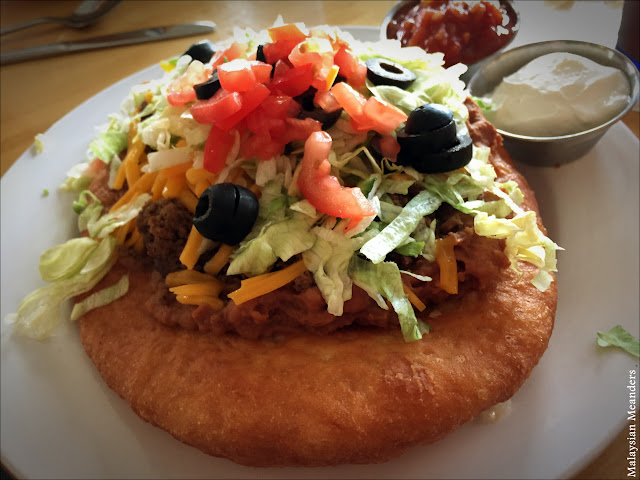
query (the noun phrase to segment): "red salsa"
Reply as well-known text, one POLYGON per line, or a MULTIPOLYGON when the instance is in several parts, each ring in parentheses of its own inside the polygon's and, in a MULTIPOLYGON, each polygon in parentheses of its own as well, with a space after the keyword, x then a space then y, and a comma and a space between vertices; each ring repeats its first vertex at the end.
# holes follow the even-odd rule
POLYGON ((444 52, 445 68, 460 62, 469 65, 489 56, 510 41, 514 34, 517 23, 517 14, 505 1, 471 1, 429 0, 417 2, 407 2, 397 10, 387 27, 387 37, 400 40, 403 46, 418 46, 431 53, 444 52))

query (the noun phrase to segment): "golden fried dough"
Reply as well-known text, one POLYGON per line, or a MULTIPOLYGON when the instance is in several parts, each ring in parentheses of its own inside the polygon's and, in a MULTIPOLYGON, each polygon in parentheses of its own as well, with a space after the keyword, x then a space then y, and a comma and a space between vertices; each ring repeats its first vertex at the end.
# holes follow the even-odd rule
MULTIPOLYGON (((410 447, 437 441, 488 408, 511 397, 525 381, 547 347, 553 326, 557 297, 556 282, 544 293, 530 284, 535 268, 522 264, 523 278, 507 267, 489 288, 449 300, 438 307, 442 314, 429 320, 432 331, 420 341, 406 344, 399 330, 348 328, 326 336, 299 334, 280 340, 248 340, 235 335, 213 335, 164 326, 146 314, 141 305, 151 294, 150 271, 140 265, 132 270, 118 263, 98 288, 113 283, 124 273, 130 274, 130 293, 108 306, 91 311, 79 320, 80 337, 88 354, 105 380, 142 418, 171 433, 174 437, 207 453, 249 466, 309 466, 383 462, 401 454, 410 447)), ((476 107, 469 102, 472 138, 492 147, 492 159, 501 178, 518 180, 527 199, 527 208, 537 209, 532 191, 514 168, 493 128, 481 116, 476 107)))

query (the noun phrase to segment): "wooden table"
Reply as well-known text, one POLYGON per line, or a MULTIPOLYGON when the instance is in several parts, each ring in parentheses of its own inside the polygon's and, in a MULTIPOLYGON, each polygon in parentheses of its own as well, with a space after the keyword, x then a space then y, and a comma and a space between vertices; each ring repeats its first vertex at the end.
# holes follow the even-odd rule
MULTIPOLYGON (((81 103, 115 82, 142 69, 185 50, 195 39, 183 38, 141 45, 94 51, 4 66, 0 67, 1 109, 0 129, 1 147, 1 171, 2 175, 32 143, 35 135, 45 131, 57 120, 81 103)), ((77 31, 54 24, 43 25, 2 37, 1 47, 3 51, 51 42, 68 41, 124 31, 189 21, 212 20, 217 23, 218 30, 208 37, 214 41, 230 36, 234 25, 260 30, 271 25, 279 13, 285 14, 285 21, 302 21, 309 25, 328 24, 378 25, 395 0, 369 2, 353 1, 140 1, 127 0, 118 6, 97 24, 77 31)), ((2 27, 40 16, 66 16, 80 3, 76 1, 4 1, 0 2, 0 23, 2 27)), ((592 479, 625 478, 628 447, 625 433, 623 430, 600 455, 575 478, 592 479)), ((639 136, 639 112, 631 112, 622 120, 639 136)))

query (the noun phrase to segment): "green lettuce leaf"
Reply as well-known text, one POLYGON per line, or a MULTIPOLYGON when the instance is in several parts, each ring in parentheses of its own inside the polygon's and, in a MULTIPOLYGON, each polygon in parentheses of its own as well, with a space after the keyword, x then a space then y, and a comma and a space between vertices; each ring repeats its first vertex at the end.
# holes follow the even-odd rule
POLYGON ((424 190, 410 200, 405 206, 397 217, 376 236, 363 245, 360 252, 376 264, 382 262, 387 254, 405 242, 414 230, 423 217, 432 213, 440 206, 441 200, 426 190, 424 190))
POLYGON ((42 253, 39 264, 39 271, 42 279, 48 282, 52 282, 69 278, 78 273, 86 263, 89 257, 98 246, 98 242, 92 239, 85 237, 80 237, 69 240, 63 244, 54 246, 42 253))
POLYGON ((618 347, 636 358, 640 358, 640 340, 624 329, 621 325, 617 325, 607 332, 597 331, 597 345, 601 347, 618 347))
POLYGON ((151 195, 147 194, 142 194, 130 203, 122 206, 116 210, 108 213, 97 219, 93 217, 87 221, 87 229, 91 238, 104 238, 117 228, 127 223, 131 220, 136 217, 145 204, 151 199, 151 195))
POLYGON ((323 227, 316 227, 311 230, 316 237, 312 248, 303 252, 302 257, 309 271, 313 273, 315 282, 327 304, 327 311, 333 315, 342 316, 344 303, 352 297, 352 281, 349 275, 349 265, 354 252, 358 250, 366 240, 367 236, 349 238, 333 230, 323 227))
POLYGON ((284 261, 312 247, 315 241, 315 235, 309 231, 309 223, 306 216, 299 214, 276 223, 265 225, 259 235, 238 247, 229 265, 227 275, 245 274, 253 276, 265 273, 279 258, 284 261))
POLYGON ((429 332, 429 326, 417 320, 412 306, 404 292, 400 272, 397 265, 391 262, 383 262, 376 264, 353 255, 349 270, 349 273, 355 284, 367 292, 383 308, 387 309, 380 297, 387 299, 391 304, 398 316, 403 336, 406 342, 415 341, 421 339, 423 333, 429 332))
POLYGON ((112 237, 108 237, 99 242, 92 240, 98 245, 87 258, 82 268, 73 275, 60 279, 29 294, 20 302, 17 313, 13 319, 14 331, 18 334, 39 340, 43 340, 49 337, 59 325, 61 318, 59 309, 64 300, 88 291, 96 285, 109 271, 115 260, 114 254, 117 241, 112 237))
POLYGON ((99 135, 90 143, 89 147, 95 156, 107 164, 110 162, 113 157, 123 151, 127 147, 128 137, 127 133, 118 131, 110 130, 99 135))
POLYGON ((74 305, 71 314, 71 321, 74 321, 86 313, 96 308, 110 304, 127 293, 129 288, 129 279, 128 275, 123 275, 117 283, 94 293, 78 303, 74 305))

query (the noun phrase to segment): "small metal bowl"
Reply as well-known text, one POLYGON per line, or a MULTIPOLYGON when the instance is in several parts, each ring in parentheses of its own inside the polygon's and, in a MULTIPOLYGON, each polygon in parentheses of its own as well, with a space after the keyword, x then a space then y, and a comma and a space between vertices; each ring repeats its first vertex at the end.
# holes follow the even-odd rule
MULTIPOLYGON (((498 50, 481 60, 467 66, 467 71, 459 78, 466 84, 478 70, 492 58, 507 49, 514 40, 519 30, 520 24, 520 16, 518 11, 515 7, 513 0, 500 0, 500 4, 504 6, 509 14, 510 18, 515 18, 515 24, 513 27, 514 34, 509 41, 498 50)), ((385 16, 381 25, 379 35, 382 40, 388 39, 387 32, 389 24, 398 11, 408 5, 414 5, 419 3, 419 0, 402 0, 395 4, 385 16)))
POLYGON ((549 137, 538 137, 513 134, 501 129, 497 129, 503 138, 505 146, 514 159, 536 166, 556 166, 572 162, 588 153, 611 126, 627 113, 639 99, 639 79, 638 70, 625 55, 601 45, 579 41, 548 41, 525 45, 502 53, 491 60, 478 71, 474 75, 468 84, 468 92, 475 97, 482 97, 491 93, 505 77, 515 72, 534 59, 542 55, 555 52, 566 52, 582 56, 602 65, 617 68, 625 75, 631 88, 629 102, 619 114, 600 125, 584 131, 568 135, 549 137))

